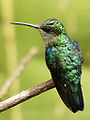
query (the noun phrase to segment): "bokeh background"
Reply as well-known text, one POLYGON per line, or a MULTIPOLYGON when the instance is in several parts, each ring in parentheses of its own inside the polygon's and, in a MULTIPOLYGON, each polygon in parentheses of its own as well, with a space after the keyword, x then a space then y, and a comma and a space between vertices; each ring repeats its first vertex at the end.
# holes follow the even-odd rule
POLYGON ((4 112, 0 113, 0 120, 55 120, 86 120, 84 119, 90 120, 90 86, 89 88, 90 80, 90 0, 35 0, 0 0, 0 88, 2 87, 6 79, 10 76, 11 76, 17 66, 22 58, 26 55, 30 48, 34 46, 38 47, 39 49, 39 53, 28 63, 23 72, 16 81, 12 85, 4 98, 5 99, 20 92, 21 91, 27 89, 51 78, 49 71, 46 66, 44 58, 44 47, 43 42, 40 35, 38 31, 32 28, 21 26, 15 26, 10 24, 11 21, 19 21, 36 24, 40 24, 40 23, 48 18, 56 18, 62 22, 65 27, 67 32, 70 37, 78 41, 79 42, 81 47, 84 60, 82 78, 82 86, 85 105, 84 111, 74 114, 65 107, 65 106, 61 100, 56 90, 57 89, 53 89, 44 93, 25 102, 11 109, 4 112))

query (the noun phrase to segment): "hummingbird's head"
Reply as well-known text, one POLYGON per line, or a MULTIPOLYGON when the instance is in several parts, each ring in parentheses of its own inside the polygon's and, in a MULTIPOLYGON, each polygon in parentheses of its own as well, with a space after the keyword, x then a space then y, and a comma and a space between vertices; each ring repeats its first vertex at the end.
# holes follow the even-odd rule
POLYGON ((49 46, 47 45, 55 41, 59 35, 63 34, 67 35, 66 31, 65 31, 64 27, 61 22, 60 22, 56 19, 48 19, 45 21, 40 25, 39 24, 39 29, 37 30, 39 30, 42 37, 44 41, 45 47, 46 48, 49 46))
POLYGON ((57 35, 62 34, 60 33, 67 34, 64 28, 64 27, 61 22, 60 22, 56 19, 48 19, 42 23, 40 27, 40 30, 41 28, 44 32, 57 35))
POLYGON ((23 25, 35 28, 39 30, 39 32, 40 32, 45 44, 45 48, 49 45, 47 44, 53 42, 57 39, 58 35, 64 34, 67 35, 66 31, 65 31, 64 27, 61 22, 60 22, 56 19, 47 19, 47 20, 42 23, 43 24, 38 24, 36 25, 28 23, 16 22, 11 22, 12 24, 23 25))

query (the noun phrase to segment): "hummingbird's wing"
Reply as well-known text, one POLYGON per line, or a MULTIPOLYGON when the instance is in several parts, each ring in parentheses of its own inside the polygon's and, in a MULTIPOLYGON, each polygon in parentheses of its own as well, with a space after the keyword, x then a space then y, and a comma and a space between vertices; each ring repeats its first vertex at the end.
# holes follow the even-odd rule
POLYGON ((65 86, 65 81, 62 80, 62 77, 60 71, 59 65, 55 62, 54 61, 53 65, 48 64, 47 60, 46 63, 50 71, 54 82, 57 90, 61 98, 65 104, 70 110, 72 108, 70 107, 68 98, 67 89, 65 86))
POLYGON ((80 47, 79 43, 75 40, 71 39, 69 39, 73 42, 72 43, 76 45, 77 52, 78 52, 81 58, 81 62, 83 63, 83 58, 80 47))
MULTIPOLYGON (((61 75, 60 70, 60 69, 57 63, 53 63, 53 65, 51 65, 46 62, 47 65, 50 71, 54 82, 57 90, 61 98, 67 107, 71 110, 71 107, 69 99, 68 100, 69 94, 67 94, 71 92, 70 91, 68 92, 69 89, 64 85, 66 84, 61 75)), ((72 101, 73 101, 73 100, 72 99, 72 101)))

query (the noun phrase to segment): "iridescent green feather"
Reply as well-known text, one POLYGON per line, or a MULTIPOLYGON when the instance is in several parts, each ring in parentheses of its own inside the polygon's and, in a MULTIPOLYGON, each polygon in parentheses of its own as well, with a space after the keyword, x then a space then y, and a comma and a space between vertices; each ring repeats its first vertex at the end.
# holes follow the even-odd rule
MULTIPOLYGON (((52 65, 56 60, 57 58, 58 60, 58 67, 59 65, 61 70, 61 74, 66 81, 66 84, 70 84, 70 86, 71 86, 71 82, 74 82, 72 83, 76 84, 80 81, 81 75, 81 70, 77 67, 81 65, 81 59, 79 54, 77 53, 76 48, 73 44, 69 37, 66 36, 62 34, 61 37, 59 37, 54 41, 52 46, 49 45, 46 52, 46 60, 48 61, 47 64, 51 64, 52 65)), ((75 89, 71 87, 71 88, 72 91, 76 90, 75 89)), ((77 87, 76 88, 77 90, 77 87)))

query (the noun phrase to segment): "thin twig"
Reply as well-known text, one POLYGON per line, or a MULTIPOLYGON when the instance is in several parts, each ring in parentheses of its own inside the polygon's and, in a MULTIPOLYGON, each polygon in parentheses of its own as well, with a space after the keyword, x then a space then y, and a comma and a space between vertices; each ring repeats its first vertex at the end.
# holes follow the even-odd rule
POLYGON ((32 48, 26 56, 22 59, 20 63, 11 77, 7 79, 0 92, 0 98, 2 98, 7 92, 13 82, 21 73, 24 69, 25 65, 29 62, 29 60, 37 54, 38 50, 37 48, 32 48))
POLYGON ((20 103, 29 99, 42 93, 46 91, 55 87, 55 85, 52 79, 50 80, 49 80, 45 82, 41 83, 41 84, 26 90, 21 92, 22 93, 20 93, 16 95, 1 102, 0 103, 0 112, 4 111, 10 108, 15 106, 20 103))

